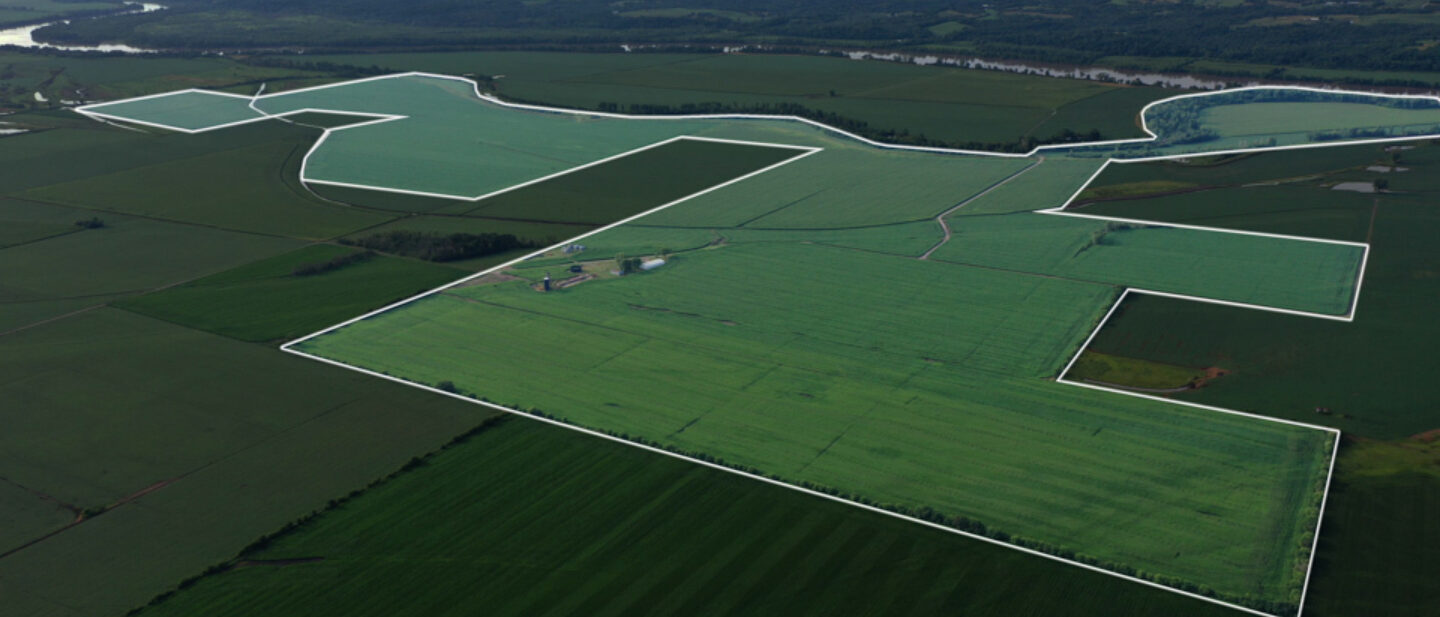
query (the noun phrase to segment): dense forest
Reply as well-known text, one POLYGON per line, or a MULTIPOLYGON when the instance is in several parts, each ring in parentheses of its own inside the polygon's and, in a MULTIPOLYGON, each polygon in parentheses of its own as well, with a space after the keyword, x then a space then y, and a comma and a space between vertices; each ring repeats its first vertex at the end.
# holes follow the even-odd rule
POLYGON ((861 48, 906 50, 1069 63, 1114 63, 1117 58, 1200 58, 1225 61, 1328 68, 1440 71, 1440 12, 1429 4, 1366 0, 1342 2, 1300 2, 1185 0, 1170 2, 1083 0, 787 0, 546 0, 410 0, 174 0, 169 11, 77 22, 42 30, 41 38, 63 43, 120 40, 152 47, 226 49, 291 47, 311 49, 398 48, 502 48, 613 49, 621 44, 700 45, 762 44, 781 49, 861 48))

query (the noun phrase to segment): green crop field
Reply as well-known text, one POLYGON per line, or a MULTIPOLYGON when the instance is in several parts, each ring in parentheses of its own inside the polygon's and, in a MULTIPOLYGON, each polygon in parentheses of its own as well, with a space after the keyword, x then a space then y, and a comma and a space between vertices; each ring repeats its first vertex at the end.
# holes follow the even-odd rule
POLYGON ((690 615, 979 614, 1230 615, 1231 610, 837 504, 555 428, 515 418, 440 453, 419 466, 240 558, 238 567, 208 576, 138 615, 145 617, 204 614, 217 616, 398 614, 591 615, 680 614, 690 615), (1047 593, 1036 593, 1032 580, 1045 580, 1047 593))
POLYGON ((463 214, 468 216, 578 225, 603 225, 642 212, 647 208, 669 203, 694 193, 701 188, 713 186, 803 154, 803 150, 737 144, 689 139, 682 139, 627 155, 604 164, 573 172, 479 201, 463 214))
MULTIPOLYGON (((1060 157, 1044 158, 1012 180, 957 210, 952 216, 957 217, 981 214, 1002 214, 1060 207, 1099 170, 1103 163, 1100 159, 1076 159, 1060 157)), ((957 225, 964 222, 955 220, 957 225)))
POLYGON ((1440 576, 1440 568, 1429 550, 1440 540, 1430 513, 1440 506, 1440 445, 1431 437, 1390 442, 1358 441, 1345 445, 1337 462, 1335 483, 1327 513, 1312 591, 1306 613, 1324 617, 1350 615, 1379 614, 1420 617, 1429 614, 1440 600, 1434 581, 1440 576))
MULTIPOLYGON (((333 132, 308 161, 310 178, 464 197, 478 195, 684 134, 818 148, 819 152, 583 241, 583 252, 550 254, 304 342, 298 351, 486 399, 923 517, 1118 571, 1274 611, 1288 611, 1298 599, 1333 438, 1324 432, 1090 390, 1051 382, 1125 286, 1335 315, 1349 311, 1362 251, 1358 246, 1031 213, 1063 203, 1100 167, 1100 159, 944 155, 872 148, 810 126, 779 120, 624 120, 510 109, 476 100, 469 82, 409 75, 268 97, 256 103, 271 114, 309 107, 407 116, 403 119, 333 132), (534 290, 541 277, 569 265, 584 273, 547 294, 534 290), (631 257, 667 256, 657 272, 620 275, 631 257), (934 218, 963 204, 941 227, 934 218)), ((793 150, 682 140, 481 201, 377 196, 345 189, 324 193, 379 221, 363 229, 324 228, 353 239, 381 230, 524 229, 530 238, 589 228, 796 155, 793 150)), ((249 323, 228 296, 265 277, 243 270, 125 303, 136 310, 236 336, 267 340, 300 329, 299 314, 249 323)), ((1186 164, 1188 179, 1145 177, 1109 182, 1120 196, 1147 196, 1140 188, 1246 190, 1235 185, 1295 164, 1239 157, 1186 164), (1204 168, 1229 175, 1206 181, 1204 168)), ((1277 135, 1247 133, 1219 120, 1181 122, 1223 108, 1176 105, 1154 121, 1217 134, 1197 141, 1171 130, 1154 147, 1202 152, 1277 135)), ((1213 365, 1116 355, 1106 370, 1167 383, 1213 365)), ((944 82, 875 84, 870 97, 907 96, 922 104, 989 95, 944 82)), ((1360 209, 1352 195, 1326 191, 1311 209, 1335 211, 1324 237, 1351 238, 1360 209)), ((1355 128, 1323 124, 1331 105, 1352 104, 1339 95, 1298 104, 1319 132, 1355 128)), ((1346 153, 1325 178, 1349 181, 1369 175, 1346 153)), ((683 83, 721 69, 644 65, 683 83)), ((347 304, 330 295, 331 306, 302 320, 308 324, 379 298, 347 304)), ((1285 177, 1276 194, 1321 190, 1320 182, 1285 177)), ((1236 198, 1209 216, 1245 218, 1246 200, 1236 198)), ((800 95, 811 86, 800 80, 753 87, 800 95)), ((14 243, 58 232, 43 223, 16 233, 14 243)), ((63 185, 32 189, 24 195, 61 201, 63 185)), ((1062 106, 1062 90, 1031 91, 1034 100, 1062 106)), ((1298 214, 1271 206, 1262 228, 1298 214)), ((1146 198, 1114 203, 1144 213, 1146 198)), ((1399 119, 1380 119, 1384 131, 1404 131, 1399 119)), ((80 185, 80 194, 102 194, 102 186, 80 185)))
POLYGON ((806 56, 683 54, 596 54, 517 52, 455 52, 451 53, 323 55, 307 56, 308 61, 403 71, 414 70, 461 75, 495 76, 493 87, 503 98, 593 110, 606 103, 650 109, 659 106, 717 104, 740 108, 792 104, 861 121, 877 131, 901 132, 953 143, 986 143, 998 145, 1051 138, 1066 130, 1084 134, 1094 130, 1109 139, 1143 136, 1135 120, 1144 104, 1172 93, 1158 88, 1119 86, 1088 81, 1054 79, 997 72, 806 56))
POLYGON ((1353 103, 1272 103, 1218 106, 1205 111, 1201 119, 1225 135, 1263 135, 1293 133, 1309 133, 1321 128, 1328 130, 1366 129, 1374 127, 1418 127, 1434 133, 1434 127, 1440 124, 1440 108, 1424 109, 1411 109, 1377 108, 1373 105, 1353 103))
POLYGON ((1367 94, 1313 90, 1250 88, 1172 99, 1147 107, 1144 113, 1147 128, 1157 136, 1155 140, 1136 143, 1074 146, 1054 150, 1078 157, 1132 158, 1185 155, 1246 149, 1325 144, 1342 145, 1350 141, 1428 136, 1440 134, 1440 104, 1433 99, 1399 99, 1367 94))
POLYGON ((255 120, 263 115, 250 107, 251 99, 203 91, 181 91, 142 99, 92 105, 87 107, 87 111, 100 115, 184 130, 198 130, 221 125, 255 120))
MULTIPOLYGON (((509 270, 517 280, 455 289, 302 344, 301 350, 433 385, 448 381, 467 392, 628 436, 912 511, 926 507, 981 523, 1001 536, 1178 584, 1197 585, 1257 606, 1280 606, 1297 600, 1318 483, 1329 457, 1325 434, 1309 429, 1260 425, 1274 435, 1242 445, 1208 433, 1231 420, 1254 431, 1253 422, 1173 409, 1043 382, 1063 365, 1122 287, 1131 286, 1331 314, 1349 311, 1362 250, 1352 246, 1024 213, 1058 205, 1099 169, 1098 161, 1055 157, 1045 161, 887 151, 865 147, 792 122, 731 120, 627 121, 516 111, 474 102, 465 82, 412 75, 262 99, 261 106, 274 113, 306 107, 406 115, 408 119, 337 132, 310 159, 314 176, 332 180, 358 174, 387 186, 455 195, 474 194, 612 153, 615 134, 631 140, 686 134, 820 147, 823 151, 735 185, 695 198, 630 226, 588 238, 581 255, 553 255, 509 270), (1127 478, 1154 468, 1154 461, 1104 440, 1130 437, 1112 426, 1161 413, 1176 424, 1155 438, 1203 448, 1204 455, 1170 456, 1146 494, 1179 489, 1173 474, 1208 477, 1214 486, 1183 485, 1196 504, 1179 508, 1091 492, 1058 485, 1078 459, 1127 478), (568 262, 599 278, 547 299, 529 287, 551 268, 568 262), (635 278, 607 276, 617 255, 672 255, 664 270, 635 278), (1097 432, 1083 442, 1057 441, 1045 427, 1061 418, 1097 432), (978 207, 947 218, 950 238, 918 226, 961 203, 978 207), (576 375, 541 393, 526 385, 533 372, 576 375), (1233 467, 1179 470, 1224 461, 1252 463, 1239 490, 1233 467), (1036 444, 1065 455, 1036 474, 1036 444), (504 152, 489 177, 458 173, 504 152), (1122 514, 1131 526, 1098 530, 1086 522, 1122 514), (677 388, 660 399, 688 401, 682 406, 656 406, 654 387, 677 388), (944 401, 968 410, 962 419, 938 412, 944 401), (1089 515, 1036 517, 1036 512, 1078 511, 1089 515), (940 470, 980 463, 973 474, 940 470), (999 447, 997 423, 1013 424, 999 447), (513 350, 499 366, 491 349, 513 350), (995 462, 996 449, 1020 458, 995 462), (929 263, 913 259, 937 246, 929 263)), ((430 211, 430 226, 458 214, 541 223, 592 221, 559 218, 574 194, 599 191, 598 211, 629 199, 605 184, 606 171, 647 169, 662 165, 637 155, 503 195, 466 212, 461 202, 433 201, 435 207, 398 204, 394 210, 430 211)), ((741 173, 743 167, 712 170, 715 178, 741 173)), ((662 150, 658 159, 684 159, 662 150)))
MULTIPOLYGON (((85 56, 60 56, 12 51, 0 51, 0 109, 31 109, 43 106, 32 95, 38 91, 54 104, 64 100, 101 100, 152 94, 184 88, 238 88, 242 94, 253 94, 262 80, 273 89, 284 84, 304 84, 326 77, 322 72, 255 66, 216 56, 185 57, 85 56)), ((77 6, 67 2, 64 6, 77 6)))
POLYGON ((0 285, 0 321, 8 322, 12 308, 24 313, 27 304, 140 292, 211 273, 298 247, 299 241, 182 225, 108 213, 97 216, 105 226, 97 229, 80 229, 73 222, 97 217, 94 212, 11 199, 0 201, 0 210, 5 218, 41 222, 45 225, 38 238, 0 250, 0 265, 6 273, 0 285), (52 235, 47 231, 57 231, 62 226, 68 226, 67 233, 52 235))
POLYGON ((936 252, 931 259, 1139 288, 1334 315, 1348 313, 1363 252, 1363 247, 1263 237, 1030 213, 1001 216, 954 217, 955 237, 936 252))
POLYGON ((379 256, 329 272, 300 276, 293 273, 296 268, 362 252, 356 249, 329 245, 314 245, 286 255, 260 261, 183 285, 118 303, 119 307, 183 325, 244 340, 260 342, 294 338, 458 278, 464 272, 431 263, 379 256))
MULTIPOLYGON (((1180 190, 1204 187, 1237 186, 1255 183, 1285 183, 1343 170, 1358 169, 1388 161, 1388 156, 1380 145, 1364 144, 1289 151, 1279 157, 1254 154, 1202 157, 1142 164, 1112 165, 1077 198, 1077 202, 1128 196, 1142 196, 1155 192, 1152 183, 1164 182, 1163 190, 1180 190)), ((1229 200, 1215 200, 1217 206, 1226 205, 1229 200)))
POLYGON ((894 258, 879 261, 861 252, 790 244, 736 244, 677 258, 660 271, 634 279, 588 283, 551 297, 518 283, 459 288, 304 343, 301 350, 431 384, 447 381, 486 398, 777 474, 786 480, 831 486, 886 503, 967 516, 1008 534, 1058 545, 1101 560, 1122 560, 1148 572, 1205 581, 1227 593, 1275 599, 1293 582, 1295 553, 1265 541, 1262 549, 1230 533, 1302 538, 1305 524, 1294 518, 1328 459, 1324 433, 1102 395, 1036 379, 1062 362, 1113 297, 1109 287, 894 258), (1116 475, 1110 480, 1075 487, 1071 473, 1083 460, 1116 475), (1152 496, 1175 490, 1172 472, 1191 479, 1181 490, 1188 505, 1174 510, 1152 496), (1146 488, 1120 495, 1104 488, 1123 477, 1146 488), (1153 448, 1180 448, 1157 474, 1153 448), (1222 583, 1219 563, 1229 572, 1251 573, 1222 583), (526 387, 538 375, 550 388, 526 387), (1078 305, 1089 314, 1071 319, 1078 305))
MULTIPOLYGON (((1342 324, 1150 297, 1131 297, 1081 358, 1114 354, 1138 363, 1171 362, 1196 367, 1217 366, 1230 372, 1198 390, 1175 395, 1184 399, 1340 427, 1352 436, 1341 445, 1305 614, 1323 616, 1378 614, 1419 616, 1430 614, 1439 598, 1433 583, 1440 574, 1423 549, 1436 543, 1433 520, 1424 516, 1440 496, 1433 431, 1440 423, 1432 402, 1440 395, 1428 373, 1430 351, 1440 339, 1430 308, 1440 299, 1434 273, 1440 270, 1440 257, 1428 239, 1440 231, 1440 219, 1434 212, 1440 149, 1432 144, 1409 144, 1387 151, 1376 145, 1259 155, 1239 161, 1193 167, 1170 164, 1111 166, 1102 178, 1125 182, 1174 178, 1198 186, 1226 187, 1185 194, 1093 203, 1083 211, 1288 233, 1315 234, 1373 242, 1373 252, 1355 322, 1342 324), (1359 194, 1328 190, 1325 186, 1341 180, 1370 182, 1380 178, 1402 188, 1393 193, 1359 194), (1374 165, 1404 167, 1407 171, 1375 172, 1364 168, 1374 165), (1238 186, 1285 179, 1287 186, 1238 186)), ((1134 371, 1119 371, 1109 378, 1137 386, 1134 371)))
MULTIPOLYGON (((326 239, 381 224, 396 218, 398 214, 342 206, 313 197, 295 179, 301 159, 319 134, 312 129, 275 123, 235 128, 232 132, 253 134, 241 137, 232 147, 205 154, 49 185, 18 194, 24 198, 248 232, 312 239, 326 239)), ((188 136, 170 135, 151 138, 147 141, 185 141, 188 136)))
MULTIPOLYGON (((383 474, 416 453, 432 449, 487 415, 476 408, 282 354, 275 351, 108 308, 0 336, 0 368, 7 377, 0 393, 6 402, 6 429, 0 437, 0 464, 7 482, 25 487, 29 500, 13 506, 17 512, 47 510, 46 517, 27 516, 24 528, 5 529, 6 554, 0 560, 0 594, 6 598, 6 611, 26 615, 114 615, 140 604, 175 581, 231 554, 239 546, 332 498, 383 474), (54 531, 86 509, 91 517, 42 542, 11 553, 18 543, 54 531)), ((6 492, 7 512, 17 495, 6 492)))
MULTIPOLYGON (((1190 400, 1336 426, 1349 433, 1393 439, 1435 428, 1431 403, 1439 394, 1426 386, 1424 357, 1438 334, 1426 314, 1440 296, 1430 273, 1440 270, 1437 253, 1424 239, 1440 229, 1428 201, 1440 192, 1434 177, 1436 146, 1399 151, 1407 172, 1369 173, 1369 177, 1405 178, 1411 184, 1404 193, 1357 194, 1326 189, 1333 175, 1354 179, 1349 166, 1335 170, 1327 163, 1315 166, 1313 181, 1285 186, 1235 187, 1163 197, 1098 203, 1082 208, 1084 212, 1292 233, 1318 234, 1374 243, 1355 322, 1335 323, 1152 297, 1132 297, 1091 345, 1098 352, 1193 367, 1221 366, 1234 372, 1202 389, 1180 395, 1190 400), (1316 406, 1334 409, 1331 415, 1315 414, 1316 406)), ((1206 180, 1198 169, 1184 170, 1197 184, 1220 184, 1223 179, 1206 180)), ((1372 156, 1382 155, 1377 146, 1366 146, 1372 156)), ((1296 170, 1276 168, 1277 174, 1294 175, 1296 170)), ((1220 165, 1212 169, 1217 177, 1226 173, 1220 165)), ((1288 157, 1291 153, 1274 153, 1261 157, 1288 157)))

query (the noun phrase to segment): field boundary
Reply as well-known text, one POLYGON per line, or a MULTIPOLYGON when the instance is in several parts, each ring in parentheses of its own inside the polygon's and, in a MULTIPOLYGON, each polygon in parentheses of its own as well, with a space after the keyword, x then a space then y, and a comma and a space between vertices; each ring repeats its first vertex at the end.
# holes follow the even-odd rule
MULTIPOLYGON (((251 97, 192 89, 78 107, 74 111, 98 121, 113 120, 193 134, 305 113, 321 113, 373 118, 367 122, 326 128, 305 156, 300 174, 302 182, 470 201, 476 201, 682 139, 690 139, 805 150, 800 154, 474 274, 456 280, 285 343, 279 348, 284 352, 605 439, 962 536, 1263 617, 1272 615, 1258 610, 891 511, 597 431, 299 351, 295 345, 548 252, 817 153, 823 148, 760 142, 750 142, 681 135, 483 195, 471 197, 308 179, 305 164, 332 132, 409 118, 405 116, 308 108, 270 115, 254 105, 259 100, 369 81, 415 76, 462 81, 472 85, 478 99, 501 106, 542 112, 639 120, 792 120, 878 148, 945 154, 1027 158, 1048 150, 1147 142, 1159 139, 1145 121, 1145 112, 1155 105, 1179 99, 1258 89, 1277 89, 1409 99, 1425 99, 1440 102, 1440 96, 1391 94, 1297 86, 1258 86, 1178 95, 1150 102, 1140 110, 1141 127, 1150 137, 1039 146, 1024 154, 893 144, 876 141, 799 116, 751 114, 711 114, 652 116, 622 114, 512 103, 482 93, 476 81, 461 77, 420 72, 404 72, 251 97), (183 92, 200 92, 247 99, 260 116, 200 129, 187 129, 111 115, 91 108, 183 92)), ((1439 137, 1431 134, 1278 146, 1262 146, 1206 152, 1120 159, 1109 157, 1062 205, 1033 211, 1044 214, 1329 244, 1363 248, 1349 310, 1345 315, 1332 315, 1126 287, 1055 379, 1059 383, 1327 432, 1334 442, 1296 615, 1302 615, 1342 431, 1338 429, 1067 380, 1063 378, 1130 292, 1347 322, 1354 321, 1371 246, 1364 243, 1163 222, 1099 216, 1065 211, 1068 206, 1112 163, 1133 163, 1235 154, 1410 141, 1439 137)))
MULTIPOLYGON (((1283 90, 1410 100, 1430 100, 1440 105, 1440 95, 1414 94, 1397 94, 1359 90, 1287 85, 1259 85, 1180 94, 1152 101, 1143 106, 1139 112, 1141 128, 1148 136, 1122 139, 1040 145, 1021 153, 898 144, 878 141, 811 119, 793 115, 773 114, 689 114, 659 115, 627 114, 510 102, 481 92, 478 81, 464 77, 419 71, 408 71, 331 83, 268 94, 259 93, 250 96, 193 88, 73 107, 75 113, 169 129, 187 133, 201 133, 305 112, 330 113, 377 117, 393 120, 406 117, 311 108, 271 115, 253 106, 257 101, 366 82, 415 76, 463 82, 471 85, 477 99, 504 107, 551 113, 646 121, 685 120, 784 120, 798 122, 879 148, 937 153, 1018 158, 1027 158, 1048 150, 1059 150, 1087 147, 1144 143, 1158 140, 1159 136, 1150 129, 1146 115, 1151 107, 1178 100, 1257 90, 1283 90), (107 106, 163 97, 183 93, 199 93, 247 99, 260 116, 198 129, 187 129, 150 122, 137 121, 95 110, 107 106)), ((1440 137, 1440 133, 1409 136, 1338 140, 1304 144, 1246 147, 1180 155, 1162 155, 1121 159, 1128 162, 1140 162, 1181 157, 1209 156, 1343 145, 1405 141, 1440 137)), ((327 130, 341 130, 358 126, 352 125, 327 130)))

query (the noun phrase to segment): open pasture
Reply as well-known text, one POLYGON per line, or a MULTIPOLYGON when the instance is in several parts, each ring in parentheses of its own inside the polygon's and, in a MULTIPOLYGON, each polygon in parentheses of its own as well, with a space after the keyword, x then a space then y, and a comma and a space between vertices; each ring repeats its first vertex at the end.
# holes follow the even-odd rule
POLYGON ((1034 213, 1016 213, 1011 215, 952 217, 953 239, 932 255, 931 259, 1031 273, 1329 315, 1345 315, 1352 307, 1364 246, 1257 236, 1034 213))

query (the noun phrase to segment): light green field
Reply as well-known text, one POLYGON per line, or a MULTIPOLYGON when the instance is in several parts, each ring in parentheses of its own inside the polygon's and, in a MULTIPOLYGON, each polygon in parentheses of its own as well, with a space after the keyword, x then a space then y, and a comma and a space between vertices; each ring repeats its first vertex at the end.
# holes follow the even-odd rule
POLYGON ((999 214, 1029 211, 1060 207, 1099 170, 1103 163, 1102 159, 1054 156, 1044 158, 1023 174, 957 210, 951 217, 961 217, 980 214, 999 214))
POLYGON ((887 504, 933 509, 982 521, 992 529, 1147 573, 1201 582, 1228 595, 1285 600, 1293 589, 1311 494, 1328 457, 1323 433, 1083 390, 1041 379, 1062 364, 1114 298, 1108 286, 922 262, 819 246, 740 244, 672 258, 673 264, 645 276, 584 284, 560 294, 539 294, 520 283, 460 288, 301 344, 302 351, 431 384, 446 381, 495 401, 776 474, 787 481, 816 483, 887 504))
POLYGON ((645 224, 702 227, 739 227, 759 229, 808 229, 856 227, 932 219, 974 194, 1028 166, 1026 159, 956 156, 938 156, 912 152, 879 150, 840 142, 827 142, 829 148, 718 192, 696 197, 682 210, 662 211, 644 220, 645 224))
POLYGON ((1147 226, 1084 218, 1018 212, 1012 215, 956 217, 951 220, 954 237, 932 255, 932 259, 1203 297, 1339 316, 1349 311, 1364 247, 1157 226, 1147 226))
POLYGON ((1100 160, 1032 159, 929 154, 872 148, 799 123, 771 120, 620 120, 512 110, 477 101, 468 82, 410 75, 268 98, 261 105, 272 113, 307 107, 407 115, 403 120, 335 132, 310 159, 309 176, 457 195, 479 194, 681 134, 819 147, 820 152, 584 240, 589 250, 522 263, 507 272, 524 280, 458 287, 307 341, 298 350, 422 383, 451 382, 468 394, 870 501, 915 512, 928 508, 1007 540, 1256 606, 1281 607, 1297 600, 1330 448, 1327 433, 1056 384, 1054 378, 1125 286, 1338 315, 1349 309, 1361 251, 1357 247, 1029 213, 1059 205, 1094 173, 1100 160), (535 293, 528 284, 571 261, 603 276, 552 294, 535 293), (624 277, 605 275, 616 255, 647 256, 664 252, 671 262, 656 272, 624 277), (952 235, 927 262, 915 259, 945 237, 934 217, 998 185, 948 219, 952 235))
POLYGON ((473 83, 458 80, 411 76, 355 83, 342 87, 283 94, 263 99, 256 106, 272 114, 307 108, 336 109, 368 113, 408 115, 408 119, 335 132, 309 159, 306 178, 466 197, 474 197, 683 134, 694 134, 701 126, 687 121, 630 122, 537 112, 518 111, 476 102, 473 83))
POLYGON ((1440 107, 1429 109, 1397 109, 1357 103, 1338 103, 1306 102, 1284 103, 1277 102, 1254 104, 1218 106, 1205 110, 1202 121, 1227 135, 1263 135, 1293 133, 1307 133, 1319 130, 1340 130, 1396 127, 1433 128, 1440 124, 1440 107))
POLYGON ((255 119, 263 115, 249 107, 249 99, 200 91, 183 91, 139 100, 101 104, 87 107, 87 111, 131 120, 187 130, 198 130, 231 123, 255 119))

